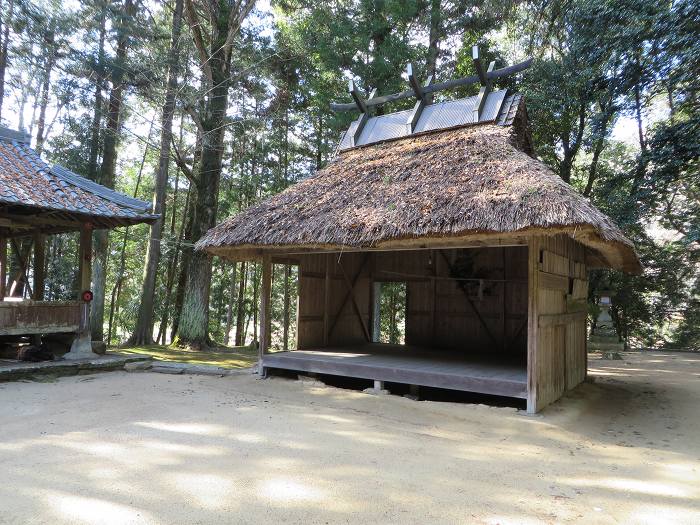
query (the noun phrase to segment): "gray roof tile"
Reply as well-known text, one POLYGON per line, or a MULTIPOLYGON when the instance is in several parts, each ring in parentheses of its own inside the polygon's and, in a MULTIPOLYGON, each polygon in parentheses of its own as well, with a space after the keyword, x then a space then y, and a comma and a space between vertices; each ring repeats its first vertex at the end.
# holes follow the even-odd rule
POLYGON ((18 132, 4 133, 5 129, 0 127, 0 204, 21 205, 97 217, 103 221, 113 219, 118 222, 137 223, 151 220, 157 217, 150 213, 151 205, 147 202, 132 198, 100 185, 76 174, 60 166, 49 167, 29 145, 25 140, 17 140, 18 132))

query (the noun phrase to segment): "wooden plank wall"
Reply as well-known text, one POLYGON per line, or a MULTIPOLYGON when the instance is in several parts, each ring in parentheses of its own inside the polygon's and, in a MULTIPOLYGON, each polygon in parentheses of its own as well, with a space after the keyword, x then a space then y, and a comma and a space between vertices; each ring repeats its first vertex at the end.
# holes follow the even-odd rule
POLYGON ((324 347, 324 313, 327 303, 328 317, 325 322, 332 331, 327 341, 327 346, 337 346, 366 343, 366 338, 362 326, 358 320, 351 301, 348 300, 341 310, 348 288, 345 283, 343 269, 351 282, 359 274, 355 290, 355 298, 368 327, 370 323, 370 287, 371 257, 363 253, 348 253, 342 254, 312 254, 299 256, 299 296, 298 345, 299 349, 324 347), (328 296, 326 297, 326 264, 329 268, 328 296))
POLYGON ((585 247, 568 237, 561 235, 531 239, 529 247, 529 271, 530 305, 528 327, 528 412, 537 412, 562 396, 564 392, 576 386, 585 379, 587 367, 586 338, 587 269, 585 263, 585 247))
POLYGON ((69 332, 77 332, 80 324, 80 307, 81 303, 76 301, 56 302, 13 301, 0 302, 0 335, 19 335, 69 332))
POLYGON ((336 325, 328 341, 329 347, 361 343, 366 340, 363 328, 349 301, 338 316, 338 311, 347 293, 347 289, 338 260, 351 282, 365 261, 355 291, 355 297, 367 326, 371 328, 371 282, 393 280, 407 282, 406 344, 437 348, 450 348, 465 352, 495 351, 513 353, 525 356, 527 344, 527 247, 510 247, 443 250, 444 256, 436 250, 426 250, 359 253, 305 255, 300 257, 299 328, 299 349, 323 346, 326 258, 330 258, 329 313, 328 326, 336 325), (483 279, 508 280, 508 283, 485 281, 481 295, 477 283, 470 286, 471 299, 486 326, 482 322, 469 304, 462 289, 451 279, 448 265, 460 264, 465 258, 472 261, 474 269, 483 279))

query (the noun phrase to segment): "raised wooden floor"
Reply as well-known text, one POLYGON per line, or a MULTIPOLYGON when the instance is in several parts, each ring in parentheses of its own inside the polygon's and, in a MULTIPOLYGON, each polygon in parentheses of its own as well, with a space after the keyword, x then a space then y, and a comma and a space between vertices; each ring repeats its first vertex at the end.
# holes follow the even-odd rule
POLYGON ((412 347, 377 344, 359 346, 300 350, 267 354, 263 358, 263 367, 324 374, 448 389, 527 399, 527 373, 525 363, 506 362, 498 356, 479 355, 467 357, 458 355, 454 352, 412 347))

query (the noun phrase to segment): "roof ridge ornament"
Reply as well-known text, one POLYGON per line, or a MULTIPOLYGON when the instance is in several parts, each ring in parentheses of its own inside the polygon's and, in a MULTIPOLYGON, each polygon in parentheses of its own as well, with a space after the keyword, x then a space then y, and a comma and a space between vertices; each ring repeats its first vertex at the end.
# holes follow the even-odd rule
POLYGON ((477 103, 473 111, 474 113, 474 121, 478 123, 488 94, 492 91, 492 81, 487 74, 494 72, 496 61, 492 61, 489 65, 487 71, 484 71, 480 56, 479 47, 475 45, 472 48, 472 58, 475 69, 481 85, 477 100, 477 103))
POLYGON ((413 73, 412 63, 407 64, 407 75, 417 101, 412 111, 409 115, 406 122, 407 130, 409 134, 413 133, 423 110, 425 106, 431 103, 431 98, 425 91, 425 87, 431 86, 433 79, 433 75, 430 75, 422 87, 413 73))
MULTIPOLYGON (((462 78, 454 79, 439 83, 427 82, 419 91, 426 99, 428 95, 438 92, 469 85, 480 83, 483 89, 486 85, 491 85, 494 80, 518 73, 527 69, 532 65, 534 59, 530 58, 522 62, 499 69, 495 69, 495 62, 491 63, 484 73, 477 45, 472 48, 472 54, 477 74, 462 78)), ((350 81, 349 91, 354 101, 350 103, 330 103, 330 110, 338 112, 357 110, 365 114, 373 107, 400 100, 412 98, 418 98, 414 83, 415 79, 410 63, 407 68, 409 75, 409 82, 412 86, 410 90, 377 97, 374 90, 372 96, 364 101, 353 80, 350 81)), ((482 97, 484 101, 491 89, 487 89, 482 97)), ((480 111, 484 108, 482 104, 480 111)))

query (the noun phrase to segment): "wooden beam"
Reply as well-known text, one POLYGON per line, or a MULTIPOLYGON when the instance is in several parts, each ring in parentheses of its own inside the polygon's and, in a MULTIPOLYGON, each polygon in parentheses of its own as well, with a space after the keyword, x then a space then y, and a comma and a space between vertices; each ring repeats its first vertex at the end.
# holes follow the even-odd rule
MULTIPOLYGON (((472 76, 451 80, 440 83, 436 83, 423 88, 423 93, 426 95, 442 91, 479 83, 480 79, 478 75, 472 75, 472 76)), ((486 73, 487 79, 492 80, 508 76, 523 71, 531 66, 533 62, 532 58, 520 63, 497 70, 486 73)), ((412 89, 403 92, 380 96, 366 102, 367 109, 387 103, 416 97, 412 89)), ((330 109, 337 112, 357 110, 357 105, 354 103, 330 103, 330 109)))
POLYGON ((354 80, 349 80, 348 91, 354 100, 355 106, 361 113, 367 113, 368 109, 367 106, 355 84, 354 80))
POLYGON ((7 239, 4 237, 0 237, 0 301, 4 301, 6 293, 7 263, 7 239))
POLYGON ((269 255, 264 255, 262 262, 262 273, 260 297, 260 326, 259 331, 260 337, 258 353, 259 360, 260 374, 264 376, 264 371, 262 368, 262 360, 264 355, 268 352, 271 339, 271 295, 272 273, 272 267, 271 260, 269 255))
POLYGON ((580 312, 540 315, 538 317, 538 326, 542 328, 562 325, 566 325, 572 322, 579 321, 581 318, 586 316, 587 312, 585 311, 578 311, 580 312))
POLYGON ((40 233, 36 233, 34 236, 34 288, 32 298, 37 301, 44 301, 45 285, 45 265, 46 263, 45 256, 46 236, 40 233))
POLYGON ((16 215, 4 213, 0 217, 0 225, 12 228, 20 228, 25 229, 40 226, 50 226, 63 227, 77 229, 80 223, 75 221, 54 218, 49 216, 33 215, 16 215))
MULTIPOLYGON (((30 225, 26 224, 18 223, 6 218, 0 218, 0 227, 2 227, 14 230, 30 230, 34 228, 30 225)), ((26 231, 25 234, 26 236, 26 231)))
POLYGON ((351 147, 358 145, 361 134, 366 124, 369 119, 368 114, 363 112, 360 115, 356 121, 356 125, 355 128, 351 134, 350 139, 351 143, 351 147))
POLYGON ((371 300, 370 304, 372 305, 371 311, 372 329, 372 342, 376 343, 380 342, 381 330, 381 282, 379 281, 372 280, 371 285, 371 300))

